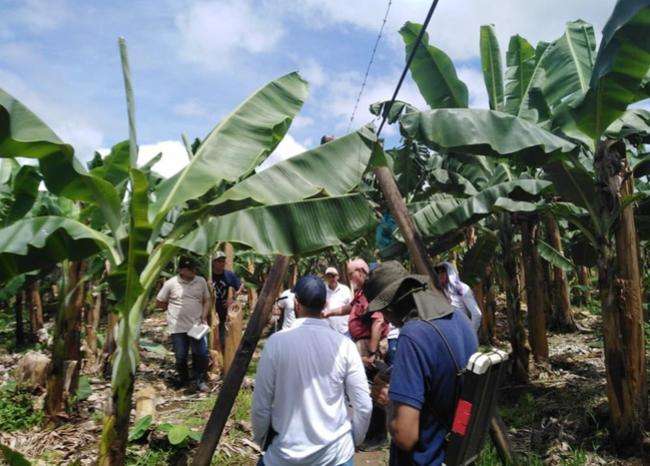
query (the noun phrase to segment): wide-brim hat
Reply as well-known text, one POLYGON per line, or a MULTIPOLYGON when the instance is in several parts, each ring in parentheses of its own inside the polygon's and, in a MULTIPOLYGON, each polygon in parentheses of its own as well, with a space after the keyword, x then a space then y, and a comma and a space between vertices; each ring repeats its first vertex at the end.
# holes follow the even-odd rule
POLYGON ((364 293, 369 302, 368 309, 369 312, 381 311, 387 307, 394 301, 401 296, 397 296, 398 291, 415 287, 425 288, 429 282, 429 276, 414 274, 409 274, 405 268, 397 261, 387 261, 377 266, 370 274, 364 286, 364 293))

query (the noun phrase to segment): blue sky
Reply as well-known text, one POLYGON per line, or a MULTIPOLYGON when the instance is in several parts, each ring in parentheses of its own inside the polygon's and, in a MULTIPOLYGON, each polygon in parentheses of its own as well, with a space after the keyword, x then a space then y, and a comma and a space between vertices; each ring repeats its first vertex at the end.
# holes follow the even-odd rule
MULTIPOLYGON (((193 137, 203 137, 213 126, 251 92, 276 77, 297 70, 311 83, 310 98, 276 156, 284 157, 315 145, 323 133, 344 134, 387 1, 383 0, 102 0, 1 0, 0 11, 4 26, 0 32, 0 86, 33 109, 66 141, 74 145, 79 158, 86 161, 96 148, 105 148, 127 137, 126 111, 116 38, 123 35, 128 41, 137 107, 137 123, 142 162, 162 149, 165 156, 158 169, 167 175, 176 172, 186 160, 179 142, 182 131, 193 137)), ((472 106, 487 106, 478 57, 478 32, 481 24, 495 23, 504 53, 509 35, 519 33, 531 41, 552 40, 562 34, 565 21, 580 18, 595 24, 597 38, 616 0, 442 0, 429 28, 430 41, 449 53, 469 88, 472 106)), ((406 20, 421 22, 428 8, 429 0, 393 0, 391 14, 354 126, 359 126, 373 119, 366 109, 373 101, 389 98, 404 63, 404 50, 397 31, 406 20)), ((424 107, 423 101, 409 77, 400 98, 424 107)))

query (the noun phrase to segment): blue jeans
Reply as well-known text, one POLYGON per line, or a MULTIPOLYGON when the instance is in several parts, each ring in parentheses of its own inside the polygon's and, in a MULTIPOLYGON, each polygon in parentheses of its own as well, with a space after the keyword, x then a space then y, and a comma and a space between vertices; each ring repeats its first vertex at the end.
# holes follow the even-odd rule
MULTIPOLYGON (((336 466, 354 466, 354 456, 351 458, 346 462, 336 466)), ((265 466, 263 459, 263 457, 260 457, 259 461, 257 464, 257 466, 265 466)))
POLYGON ((175 355, 177 373, 183 382, 189 380, 187 363, 189 350, 191 349, 192 353, 194 377, 197 382, 202 381, 208 368, 209 360, 207 341, 206 336, 199 340, 188 336, 187 333, 175 333, 171 335, 172 343, 175 355))

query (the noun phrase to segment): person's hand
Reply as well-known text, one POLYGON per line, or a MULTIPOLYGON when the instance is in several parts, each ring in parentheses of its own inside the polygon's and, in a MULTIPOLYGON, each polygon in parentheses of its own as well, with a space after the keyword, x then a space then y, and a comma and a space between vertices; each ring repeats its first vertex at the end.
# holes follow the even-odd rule
POLYGON ((362 356, 362 361, 365 367, 366 366, 371 366, 374 364, 376 356, 374 355, 376 354, 371 354, 371 355, 363 357, 362 356))
POLYGON ((331 316, 331 311, 327 310, 323 310, 321 313, 321 315, 323 318, 327 318, 331 316))
POLYGON ((206 325, 208 325, 208 322, 207 317, 202 317, 201 320, 201 324, 206 325))
POLYGON ((226 301, 226 309, 228 309, 234 304, 234 300, 230 299, 229 299, 227 300, 226 301))
POLYGON ((376 383, 372 385, 371 395, 376 404, 384 408, 388 406, 389 400, 389 394, 388 396, 389 388, 389 384, 376 384, 376 383))

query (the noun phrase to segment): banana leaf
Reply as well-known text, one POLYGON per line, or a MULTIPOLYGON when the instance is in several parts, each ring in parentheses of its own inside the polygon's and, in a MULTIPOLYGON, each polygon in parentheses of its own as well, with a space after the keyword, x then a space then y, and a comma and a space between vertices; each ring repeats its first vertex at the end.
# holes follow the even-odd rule
POLYGON ((480 43, 481 61, 484 80, 489 99, 490 109, 502 111, 504 104, 504 92, 503 69, 501 59, 501 53, 497 37, 495 32, 494 25, 483 25, 480 29, 480 43))
POLYGON ((478 194, 477 190, 471 182, 461 175, 455 172, 442 169, 436 169, 430 172, 429 182, 436 190, 451 194, 456 194, 466 196, 472 196, 478 194))
POLYGON ((650 143, 650 111, 642 109, 627 109, 625 113, 611 124, 605 132, 605 136, 610 139, 628 139, 636 143, 650 143))
POLYGON ((41 181, 40 175, 35 167, 26 165, 19 168, 12 181, 12 198, 8 212, 2 223, 6 225, 10 224, 26 215, 32 208, 38 196, 38 188, 41 181))
MULTIPOLYGON (((467 87, 458 77, 452 61, 443 51, 429 44, 428 34, 425 33, 412 61, 410 68, 412 76, 427 104, 432 108, 464 108, 468 106, 468 92, 467 87)), ((399 31, 404 41, 406 49, 406 56, 410 55, 422 26, 408 21, 399 31)))
POLYGON ((493 232, 486 230, 480 232, 475 244, 466 252, 463 258, 461 270, 464 281, 471 285, 478 283, 492 260, 495 256, 498 244, 498 238, 493 232))
POLYGON ((123 182, 129 178, 129 166, 130 148, 129 141, 127 140, 114 145, 108 155, 102 159, 102 165, 92 169, 90 173, 95 176, 110 182, 112 185, 117 185, 123 182))
POLYGON ((511 37, 506 55, 506 65, 505 104, 505 111, 513 115, 519 115, 519 110, 524 100, 528 94, 529 85, 535 69, 535 50, 529 42, 519 35, 511 37))
POLYGON ((568 100, 573 100, 579 97, 588 90, 595 59, 595 34, 592 26, 581 20, 567 23, 564 34, 557 40, 549 45, 540 64, 544 71, 544 76, 539 84, 540 90, 551 113, 555 112, 560 105, 568 100))
POLYGON ((227 202, 237 202, 238 209, 254 205, 265 205, 295 202, 317 196, 337 196, 347 194, 359 184, 368 165, 376 138, 373 132, 364 127, 358 131, 278 163, 269 168, 249 177, 225 192, 217 199, 209 204, 215 208, 227 202))
POLYGON ((0 89, 0 157, 23 157, 37 159, 46 186, 50 192, 73 200, 82 201, 98 205, 101 209, 107 223, 115 233, 120 232, 120 199, 114 187, 107 181, 87 173, 85 169, 74 156, 73 146, 63 143, 49 127, 19 101, 0 89))
POLYGON ((276 147, 286 134, 293 119, 300 110, 307 95, 307 83, 296 73, 291 73, 268 84, 256 92, 245 101, 232 113, 221 121, 203 141, 189 164, 175 175, 159 184, 155 191, 155 201, 150 205, 149 216, 156 228, 171 208, 198 197, 224 181, 234 182, 250 174, 276 147))
POLYGON ((92 229, 81 223, 68 218, 52 216, 32 217, 20 220, 0 230, 0 281, 5 281, 10 278, 21 273, 48 267, 65 259, 76 260, 84 259, 101 251, 105 251, 108 258, 114 264, 118 263, 119 257, 112 239, 100 232, 92 229))
POLYGON ((532 123, 518 117, 493 110, 473 109, 439 109, 409 114, 401 117, 400 124, 403 136, 418 140, 435 150, 454 151, 499 157, 508 156, 516 158, 527 164, 542 164, 554 153, 567 153, 574 149, 575 145, 564 139, 560 138, 532 123))
POLYGON ((600 204, 596 183, 590 172, 579 166, 574 166, 562 161, 557 161, 544 166, 545 177, 553 182, 555 191, 566 201, 570 202, 586 210, 596 231, 600 230, 605 231, 600 214, 603 210, 600 204))
POLYGON ((561 269, 565 271, 570 271, 575 269, 573 262, 567 258, 561 253, 549 244, 540 239, 538 241, 537 248, 540 256, 552 265, 561 269))
MULTIPOLYGON (((650 0, 619 0, 603 30, 603 35, 591 78, 589 88, 584 98, 572 113, 575 123, 576 129, 589 136, 595 144, 611 123, 621 116, 630 104, 648 97, 647 93, 642 87, 650 69, 650 4, 650 0)), ((565 130, 570 134, 571 128, 565 130)))
POLYGON ((426 237, 438 237, 462 227, 470 225, 495 212, 495 204, 499 201, 498 208, 516 211, 514 207, 517 204, 508 205, 508 201, 514 203, 521 200, 528 201, 540 196, 543 192, 551 186, 550 182, 541 180, 525 179, 501 183, 485 189, 476 195, 460 201, 457 206, 450 208, 450 202, 441 209, 440 202, 435 201, 415 213, 413 217, 415 224, 422 235, 426 237))
POLYGON ((199 254, 207 254, 212 246, 219 241, 226 241, 239 244, 253 249, 262 255, 302 255, 314 253, 331 246, 344 244, 361 236, 376 227, 377 222, 372 209, 362 195, 355 194, 337 197, 309 200, 293 203, 249 208, 211 219, 174 244, 181 248, 199 254))
POLYGON ((389 110, 388 105, 390 101, 377 102, 370 105, 369 110, 371 114, 382 117, 386 116, 388 124, 392 124, 399 120, 401 116, 407 113, 420 111, 416 107, 403 101, 395 100, 389 110))

